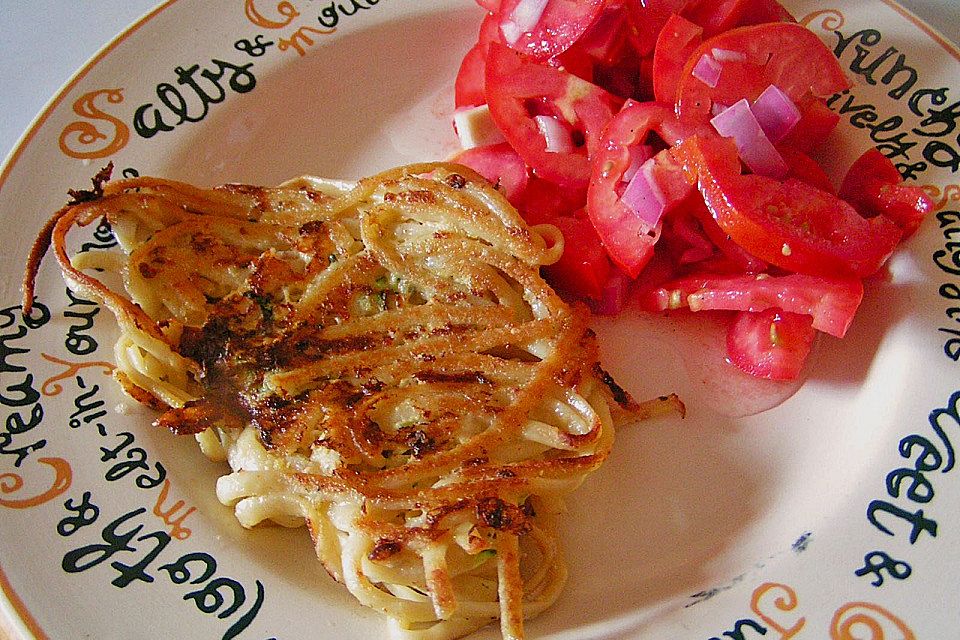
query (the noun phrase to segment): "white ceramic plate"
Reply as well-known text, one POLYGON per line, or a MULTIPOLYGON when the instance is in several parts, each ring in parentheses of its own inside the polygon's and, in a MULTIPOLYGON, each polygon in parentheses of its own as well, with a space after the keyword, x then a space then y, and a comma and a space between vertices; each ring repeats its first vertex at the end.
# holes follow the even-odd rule
MULTIPOLYGON (((481 12, 468 0, 247 1, 218 6, 196 0, 168 1, 125 33, 69 83, 39 118, 0 174, 0 209, 7 248, 2 254, 0 489, 0 576, 6 614, 22 635, 43 638, 366 638, 382 636, 384 624, 329 579, 314 559, 304 530, 243 530, 212 494, 219 467, 205 460, 192 441, 150 428, 150 412, 130 405, 107 376, 114 330, 112 318, 98 307, 69 297, 52 263, 40 273, 38 313, 22 318, 17 290, 27 248, 43 221, 110 159, 121 173, 154 174, 206 185, 242 181, 269 184, 303 173, 353 178, 408 161, 443 158, 457 147, 451 128, 452 81, 460 58, 474 40, 481 12)), ((639 398, 678 390, 688 404, 688 418, 656 421, 621 431, 613 459, 573 497, 564 533, 572 579, 553 609, 527 626, 531 637, 756 638, 945 638, 960 628, 954 595, 960 568, 960 485, 954 447, 960 440, 960 218, 958 200, 960 53, 891 2, 801 0, 788 6, 836 51, 858 85, 835 104, 856 127, 836 149, 834 165, 841 168, 872 142, 897 148, 944 207, 891 261, 889 277, 874 279, 849 337, 820 344, 804 387, 780 407, 748 418, 727 417, 738 411, 674 350, 676 335, 661 342, 636 331, 644 323, 631 313, 597 323, 608 368, 639 398)))

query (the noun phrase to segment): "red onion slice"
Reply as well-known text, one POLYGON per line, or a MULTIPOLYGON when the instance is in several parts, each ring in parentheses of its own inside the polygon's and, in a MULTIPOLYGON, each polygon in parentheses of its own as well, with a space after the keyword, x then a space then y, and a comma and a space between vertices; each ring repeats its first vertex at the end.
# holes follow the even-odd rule
POLYGON ((711 48, 711 55, 717 62, 725 62, 730 61, 739 62, 746 61, 747 57, 744 53, 737 51, 730 50, 719 48, 711 48))
POLYGON ((628 151, 630 158, 630 163, 628 167, 624 172, 622 179, 627 182, 632 179, 643 164, 648 160, 654 156, 654 148, 649 145, 642 144, 628 147, 628 151))
POLYGON ((652 228, 658 224, 665 208, 666 198, 652 174, 657 162, 654 158, 650 158, 643 163, 629 182, 620 199, 621 202, 637 215, 639 219, 652 228))
POLYGON ((793 101, 782 91, 776 86, 771 84, 754 102, 751 109, 764 132, 772 143, 776 144, 789 134, 801 119, 801 113, 793 101))
POLYGON ((754 174, 780 179, 787 175, 789 168, 783 158, 766 135, 752 111, 748 100, 744 99, 736 103, 713 118, 710 122, 721 136, 733 138, 741 158, 754 174))
POLYGON ((709 54, 703 54, 694 67, 692 71, 693 76, 711 88, 715 88, 719 82, 720 75, 722 68, 721 64, 709 54))
POLYGON ((573 142, 571 133, 556 117, 545 115, 538 115, 534 117, 540 132, 544 137, 546 142, 546 151, 551 152, 570 153, 575 150, 575 146, 573 142))

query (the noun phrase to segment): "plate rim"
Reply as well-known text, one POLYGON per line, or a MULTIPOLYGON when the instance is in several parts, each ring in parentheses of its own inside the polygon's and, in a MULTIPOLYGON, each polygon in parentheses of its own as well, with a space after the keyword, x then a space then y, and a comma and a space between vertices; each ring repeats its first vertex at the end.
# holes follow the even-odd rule
MULTIPOLYGON (((32 119, 0 164, 0 193, 4 188, 13 171, 44 125, 72 91, 108 56, 122 44, 164 12, 182 0, 163 0, 154 7, 129 24, 115 35, 82 64, 54 93, 32 119)), ((7 640, 17 640, 21 638, 50 639, 32 613, 30 608, 13 587, 0 560, 0 639, 8 638, 6 634, 15 633, 7 640)), ((875 0, 887 6, 927 36, 954 60, 960 63, 960 43, 956 43, 915 13, 895 0, 875 0)))

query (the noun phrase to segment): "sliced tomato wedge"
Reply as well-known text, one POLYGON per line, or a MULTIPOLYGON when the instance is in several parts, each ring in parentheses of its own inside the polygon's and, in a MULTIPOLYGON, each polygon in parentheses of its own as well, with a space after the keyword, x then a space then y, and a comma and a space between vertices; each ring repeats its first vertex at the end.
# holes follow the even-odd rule
POLYGON ((775 85, 796 103, 808 95, 827 96, 848 88, 849 83, 837 59, 832 52, 813 32, 796 23, 767 23, 759 25, 741 27, 721 33, 705 41, 696 49, 688 60, 679 82, 677 94, 677 112, 683 122, 707 122, 711 118, 714 105, 730 106, 745 98, 753 102, 770 84, 775 85), (694 69, 703 56, 714 56, 715 49, 724 51, 720 75, 715 87, 694 75, 694 69))
POLYGON ((694 0, 688 7, 685 13, 686 17, 702 26, 708 37, 737 27, 773 22, 794 22, 793 16, 775 0, 694 0))
POLYGON ((670 16, 660 32, 655 47, 653 59, 653 85, 655 100, 672 104, 676 99, 678 82, 689 58, 702 42, 703 28, 679 15, 675 14, 670 16))
MULTIPOLYGON (((636 277, 650 259, 660 231, 659 225, 651 226, 620 200, 626 182, 624 177, 634 161, 630 150, 644 144, 652 133, 671 144, 684 135, 669 106, 651 102, 639 103, 630 101, 610 122, 604 131, 599 148, 592 161, 592 173, 587 195, 587 213, 614 262, 631 277, 636 277)), ((690 190, 692 183, 687 181, 680 166, 672 162, 667 150, 657 164, 657 179, 675 187, 669 206, 678 203, 690 190)))
POLYGON ((631 28, 631 39, 638 55, 644 57, 653 54, 659 34, 672 14, 680 14, 688 4, 690 0, 627 0, 624 4, 631 28))
POLYGON ((501 34, 505 42, 512 48, 540 60, 545 60, 564 52, 578 40, 596 20, 604 6, 604 0, 548 0, 537 22, 528 29, 523 16, 532 0, 502 0, 497 12, 501 34))
POLYGON ((477 42, 465 55, 461 62, 455 81, 455 104, 456 108, 476 106, 486 103, 485 92, 485 61, 490 42, 500 42, 499 29, 495 10, 491 10, 484 18, 480 27, 477 42))
POLYGON ((696 198, 689 198, 688 210, 700 223, 702 229, 723 256, 723 261, 717 261, 714 267, 715 271, 737 272, 745 274, 758 274, 767 270, 769 265, 762 260, 752 255, 737 244, 722 230, 713 218, 699 194, 696 198))
POLYGON ((783 139, 780 144, 797 150, 804 153, 809 154, 818 149, 839 124, 840 116, 829 109, 822 98, 814 96, 808 96, 798 101, 797 106, 801 114, 801 119, 796 125, 783 139))
POLYGON ((698 135, 688 138, 673 150, 695 178, 704 201, 717 223, 734 241, 751 254, 788 271, 823 276, 852 275, 863 277, 876 272, 890 256, 900 240, 901 231, 894 223, 882 216, 864 220, 848 202, 794 178, 787 178, 784 182, 757 175, 742 175, 731 168, 731 159, 737 151, 730 140, 713 136, 698 135))
POLYGON ((812 316, 812 326, 816 329, 837 337, 843 337, 854 317, 863 297, 863 282, 856 277, 828 278, 798 274, 779 276, 717 276, 708 274, 690 276, 664 283, 643 293, 640 297, 641 306, 647 310, 660 311, 689 307, 692 311, 715 310, 749 311, 757 312, 775 307, 788 312, 812 316))
POLYGON ((923 219, 934 209, 934 203, 922 187, 903 184, 903 179, 892 161, 875 148, 871 148, 864 153, 851 166, 841 185, 839 193, 842 198, 851 203, 862 216, 869 218, 883 216, 889 219, 901 229, 905 238, 914 233, 923 219))
POLYGON ((678 268, 684 268, 690 265, 701 267, 703 263, 709 261, 717 256, 718 252, 717 248, 704 231, 698 219, 685 210, 681 210, 666 218, 663 222, 662 233, 657 246, 675 259, 678 268))
POLYGON ((486 103, 484 88, 485 58, 486 47, 478 43, 469 50, 462 60, 454 83, 455 99, 455 108, 478 106, 486 103))
POLYGON ((624 49, 627 43, 627 16, 621 4, 617 2, 607 2, 592 25, 568 50, 600 64, 612 64, 624 58, 627 54, 624 49))
POLYGON ((497 43, 491 43, 486 62, 486 96, 492 118, 512 146, 537 175, 566 187, 586 187, 590 176, 588 153, 596 150, 602 130, 623 101, 595 85, 564 71, 538 62, 497 43), (570 127, 574 138, 582 141, 573 152, 550 151, 534 117, 545 114, 553 116, 570 127))
POLYGON ((568 216, 557 216, 550 221, 559 228, 564 237, 564 250, 558 262, 543 268, 543 273, 546 280, 561 291, 577 297, 598 301, 602 299, 607 282, 612 272, 612 266, 598 237, 590 222, 584 218, 568 216))
POLYGON ((530 176, 525 188, 517 197, 515 205, 522 216, 529 224, 549 223, 556 217, 573 215, 582 208, 586 199, 586 188, 572 189, 568 187, 563 187, 551 182, 535 176, 530 176))
POLYGON ((516 207, 519 198, 526 188, 529 180, 526 165, 520 157, 509 144, 504 142, 464 150, 453 157, 451 161, 466 165, 475 170, 497 188, 516 207))
POLYGON ((778 150, 789 168, 788 177, 795 178, 827 193, 836 194, 836 189, 829 177, 817 161, 808 155, 790 146, 780 145, 778 150))
POLYGON ((815 335, 810 316, 785 312, 775 307, 759 312, 739 312, 729 327, 726 338, 728 357, 733 364, 745 372, 756 377, 775 380, 791 380, 798 377, 811 350, 815 335))
POLYGON ((743 26, 774 22, 796 22, 794 15, 776 0, 752 0, 748 9, 744 13, 739 24, 743 26))

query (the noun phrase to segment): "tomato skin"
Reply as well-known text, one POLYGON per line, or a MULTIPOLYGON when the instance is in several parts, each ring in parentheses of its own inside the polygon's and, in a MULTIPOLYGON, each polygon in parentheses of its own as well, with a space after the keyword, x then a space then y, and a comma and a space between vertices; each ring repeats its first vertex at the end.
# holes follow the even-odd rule
POLYGON ((702 26, 707 37, 729 30, 739 25, 741 19, 749 4, 748 0, 695 0, 684 14, 692 21, 702 26))
POLYGON ((630 37, 638 56, 643 57, 651 55, 654 51, 658 36, 671 15, 681 13, 688 4, 690 0, 627 0, 624 4, 630 27, 630 37))
POLYGON ((905 185, 901 176, 892 161, 875 148, 870 148, 853 163, 841 184, 840 197, 851 203, 862 216, 869 218, 883 216, 889 219, 902 229, 904 239, 914 233, 923 219, 933 210, 934 204, 931 198, 921 187, 905 185))
POLYGON ((653 84, 655 100, 672 104, 676 99, 679 78, 684 69, 689 58, 702 42, 703 31, 701 27, 677 14, 672 14, 660 32, 655 46, 653 60, 653 84))
MULTIPOLYGON (((664 139, 671 143, 682 134, 669 105, 651 102, 639 103, 630 101, 610 122, 604 130, 598 151, 592 161, 592 173, 587 195, 587 213, 614 262, 633 279, 637 276, 653 255, 653 249, 660 232, 659 224, 653 228, 620 201, 619 191, 624 175, 631 163, 630 148, 643 143, 652 131, 664 139)), ((690 185, 677 165, 677 181, 690 185)), ((662 170, 666 172, 670 169, 664 163, 662 170)))
MULTIPOLYGON (((486 103, 485 90, 485 72, 487 51, 491 42, 500 42, 499 28, 495 9, 491 9, 484 17, 479 30, 477 43, 467 52, 461 62, 455 81, 455 108, 477 106, 486 103)), ((499 6, 499 0, 495 2, 499 6)))
MULTIPOLYGON (((604 0, 549 0, 537 24, 528 32, 522 33, 516 41, 508 44, 511 48, 540 60, 546 60, 564 52, 578 40, 594 22, 604 7, 604 0)), ((501 0, 497 14, 500 21, 500 33, 504 35, 504 24, 508 22, 513 11, 522 0, 501 0)))
POLYGON ((625 50, 628 46, 627 33, 627 17, 621 2, 615 1, 607 1, 596 19, 584 33, 561 57, 578 57, 597 64, 607 65, 616 63, 631 54, 625 50))
POLYGON ((724 32, 736 27, 775 22, 795 22, 793 16, 775 0, 693 0, 685 12, 685 17, 702 26, 707 37, 724 32))
POLYGON ((590 175, 588 153, 596 150, 602 130, 623 101, 595 85, 562 70, 539 63, 495 42, 490 44, 486 62, 486 94, 491 116, 508 141, 537 175, 565 187, 582 188, 587 185, 590 175), (583 137, 585 144, 577 151, 568 153, 547 151, 545 140, 531 112, 531 105, 557 116, 583 137))
POLYGON ((893 252, 901 237, 900 228, 881 215, 866 221, 845 201, 793 178, 788 178, 783 182, 757 175, 742 175, 730 169, 730 155, 735 152, 730 141, 716 136, 707 137, 698 135, 685 140, 673 151, 683 159, 685 169, 695 177, 704 201, 717 223, 734 241, 751 254, 788 271, 823 276, 866 276, 876 272, 893 252))
POLYGON ((719 266, 724 270, 748 274, 758 274, 767 270, 769 265, 762 260, 752 255, 737 244, 722 230, 713 218, 702 199, 699 195, 696 199, 691 198, 693 203, 689 209, 691 213, 699 222, 703 231, 720 252, 725 260, 719 266))
POLYGON ((735 366, 752 376, 774 380, 794 380, 799 375, 811 350, 815 336, 810 316, 788 313, 776 308, 772 308, 759 312, 739 312, 729 327, 726 340, 728 357, 735 366))
POLYGON ((485 57, 486 47, 477 42, 465 55, 461 62, 454 84, 456 108, 478 106, 486 103, 484 89, 485 57))
POLYGON ((864 290, 861 280, 855 277, 827 278, 797 274, 778 276, 753 276, 749 275, 721 276, 703 274, 672 280, 644 292, 640 297, 641 307, 651 311, 662 311, 687 307, 694 311, 713 310, 726 310, 759 312, 775 307, 787 312, 810 316, 813 328, 838 337, 843 337, 849 327, 862 300, 864 290))
POLYGON ((840 115, 830 110, 822 99, 814 96, 809 96, 800 100, 797 104, 801 114, 801 119, 793 129, 783 139, 780 144, 783 146, 792 148, 803 153, 810 154, 818 149, 839 124, 840 115))
POLYGON ((778 22, 796 22, 796 18, 781 3, 776 0, 751 0, 750 5, 742 15, 741 20, 738 26, 744 26, 767 23, 778 22))
POLYGON ((516 206, 519 198, 526 188, 529 180, 526 165, 517 153, 506 143, 498 143, 469 149, 462 151, 453 157, 452 161, 468 166, 476 171, 502 192, 509 201, 516 206))
POLYGON ((712 108, 715 103, 729 106, 745 98, 753 102, 770 84, 775 85, 796 103, 810 92, 816 96, 827 96, 848 88, 849 82, 832 51, 811 31, 796 23, 768 23, 759 25, 740 27, 721 33, 704 41, 688 59, 678 85, 676 110, 682 122, 708 122, 712 116, 712 108), (742 53, 746 57, 743 61, 724 60, 717 86, 711 87, 693 75, 694 68, 702 56, 710 54, 713 48, 742 53))
POLYGON ((586 219, 570 216, 557 216, 550 221, 559 228, 564 237, 564 250, 558 262, 542 268, 545 279, 560 290, 577 297, 598 301, 603 297, 604 288, 612 273, 612 266, 598 237, 590 222, 586 219))
POLYGON ((565 188, 536 176, 530 176, 526 186, 522 192, 517 196, 515 205, 523 218, 530 224, 550 223, 554 218, 565 216, 572 216, 583 208, 586 197, 586 188, 575 189, 565 188))
POLYGON ((830 178, 817 161, 806 154, 790 146, 780 145, 778 150, 789 168, 788 176, 799 180, 816 188, 831 194, 835 194, 836 190, 830 178))

